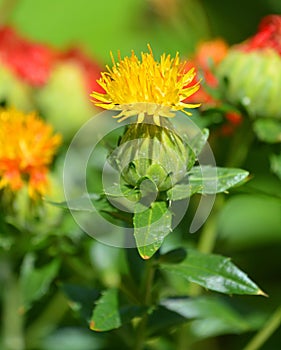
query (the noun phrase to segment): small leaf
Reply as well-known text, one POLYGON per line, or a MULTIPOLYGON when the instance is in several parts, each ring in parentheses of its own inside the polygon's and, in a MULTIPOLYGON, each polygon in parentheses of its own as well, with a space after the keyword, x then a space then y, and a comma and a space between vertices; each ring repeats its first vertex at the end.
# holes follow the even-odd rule
POLYGON ((190 197, 194 194, 200 192, 202 189, 202 185, 198 184, 177 184, 167 191, 167 196, 169 200, 175 201, 185 199, 190 197))
POLYGON ((281 122, 277 120, 271 119, 262 119, 262 118, 255 121, 253 126, 255 131, 257 135, 260 140, 269 143, 280 143, 281 141, 281 122))
POLYGON ((106 331, 118 328, 121 326, 121 320, 119 312, 118 297, 118 293, 117 289, 109 289, 102 293, 102 296, 98 300, 94 309, 93 314, 91 318, 90 325, 91 330, 98 331, 106 331))
POLYGON ((138 204, 136 207, 137 211, 135 212, 133 221, 134 225, 134 234, 137 246, 139 253, 143 259, 148 259, 158 250, 167 234, 169 234, 171 230, 171 226, 172 216, 171 212, 169 211, 165 202, 155 202, 150 205, 152 206, 148 208, 141 204, 138 204))
POLYGON ((127 305, 120 305, 118 291, 117 289, 109 289, 104 291, 101 296, 96 303, 96 307, 94 308, 90 323, 90 329, 99 332, 112 330, 118 328, 122 325, 130 321, 136 317, 141 317, 147 309, 146 307, 126 304, 127 305))
POLYGON ((23 262, 20 277, 20 283, 22 294, 23 302, 23 306, 25 310, 29 308, 33 301, 37 300, 47 293, 51 283, 56 276, 59 268, 59 261, 55 260, 41 268, 35 268, 35 256, 31 254, 27 254, 23 262))
POLYGON ((178 264, 165 264, 161 265, 161 268, 169 273, 178 274, 188 281, 196 283, 207 289, 227 294, 240 294, 261 295, 265 296, 265 293, 252 281, 248 277, 248 276, 232 263, 229 258, 218 255, 210 254, 203 254, 194 250, 188 250, 186 259, 182 262, 178 264))
POLYGON ((191 186, 201 186, 202 189, 198 191, 198 193, 209 194, 221 193, 238 184, 247 178, 249 172, 241 169, 233 168, 225 168, 206 166, 196 166, 191 169, 189 176, 189 181, 191 186))

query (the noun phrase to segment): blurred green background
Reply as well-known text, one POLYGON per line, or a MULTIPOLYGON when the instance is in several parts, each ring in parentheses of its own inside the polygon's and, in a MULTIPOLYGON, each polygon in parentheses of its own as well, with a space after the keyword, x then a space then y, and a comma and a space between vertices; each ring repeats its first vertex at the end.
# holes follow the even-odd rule
POLYGON ((187 54, 191 52, 198 41, 222 35, 230 44, 238 42, 253 34, 260 20, 264 15, 281 12, 281 4, 279 0, 250 0, 246 1, 194 0, 110 0, 103 1, 93 0, 42 0, 38 1, 30 0, 10 0, 10 7, 14 7, 10 14, 8 20, 24 34, 32 39, 52 44, 59 48, 78 43, 86 48, 98 60, 107 62, 109 58, 109 51, 116 52, 120 49, 123 55, 128 54, 133 48, 136 52, 146 49, 147 42, 151 44, 156 54, 166 51, 171 52, 178 51, 183 54, 187 54))

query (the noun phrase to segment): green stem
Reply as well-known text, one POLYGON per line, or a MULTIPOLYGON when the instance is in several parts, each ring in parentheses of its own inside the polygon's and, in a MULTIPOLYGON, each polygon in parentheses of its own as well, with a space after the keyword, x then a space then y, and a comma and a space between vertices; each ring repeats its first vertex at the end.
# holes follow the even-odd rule
MULTIPOLYGON (((215 204, 211 213, 207 221, 202 230, 199 241, 197 246, 197 250, 205 254, 208 254, 212 252, 214 248, 217 236, 217 226, 218 214, 224 203, 224 195, 218 195, 215 204)), ((190 287, 190 295, 197 296, 201 294, 202 289, 199 285, 195 284, 190 287)))
POLYGON ((152 289, 155 272, 155 268, 154 263, 151 259, 147 263, 147 272, 145 281, 144 296, 144 304, 148 306, 150 306, 152 293, 152 289))
POLYGON ((225 166, 228 167, 242 167, 248 155, 248 152, 255 138, 255 135, 253 131, 253 127, 250 121, 245 118, 243 124, 240 129, 238 129, 233 137, 231 144, 228 151, 228 158, 226 159, 225 166))
POLYGON ((204 227, 197 246, 198 251, 204 253, 204 254, 208 254, 212 252, 214 248, 217 236, 217 226, 218 208, 220 208, 222 204, 222 197, 218 197, 216 201, 215 206, 208 220, 208 222, 204 227))
POLYGON ((179 327, 176 338, 177 340, 177 344, 176 349, 179 350, 185 350, 189 349, 190 342, 188 330, 188 324, 184 324, 179 327))
POLYGON ((257 333, 243 350, 256 350, 260 349, 263 344, 268 340, 273 333, 277 330, 281 323, 281 306, 279 306, 276 311, 275 311, 267 322, 261 330, 257 333))
MULTIPOLYGON (((152 260, 148 260, 146 266, 146 271, 142 290, 143 300, 144 305, 148 307, 151 306, 152 296, 152 290, 155 272, 155 266, 153 261, 152 260)), ((148 314, 146 313, 143 317, 138 326, 137 331, 136 340, 134 348, 134 350, 142 350, 144 347, 146 339, 146 329, 148 318, 148 314)))
POLYGON ((24 319, 23 315, 21 295, 20 291, 19 282, 12 272, 10 267, 7 263, 6 267, 7 267, 5 282, 5 287, 3 291, 3 315, 2 342, 3 350, 25 350, 24 324, 24 319))
POLYGON ((27 348, 37 348, 40 344, 41 340, 54 329, 69 308, 67 300, 65 296, 61 292, 57 292, 54 296, 50 302, 40 315, 34 322, 27 330, 26 335, 27 348))

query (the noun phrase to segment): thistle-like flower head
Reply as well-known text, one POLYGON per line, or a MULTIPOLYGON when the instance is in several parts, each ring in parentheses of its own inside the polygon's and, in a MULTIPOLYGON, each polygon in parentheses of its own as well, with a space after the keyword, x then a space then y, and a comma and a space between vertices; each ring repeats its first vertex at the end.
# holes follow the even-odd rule
POLYGON ((131 57, 120 58, 120 54, 116 63, 111 53, 113 65, 111 68, 107 66, 107 72, 103 72, 98 82, 100 86, 104 89, 105 93, 94 92, 91 94, 95 105, 108 110, 116 110, 121 112, 116 117, 121 121, 132 116, 138 116, 137 123, 142 123, 146 116, 152 116, 155 124, 160 125, 160 117, 175 117, 173 111, 182 111, 188 115, 192 114, 184 109, 199 107, 199 104, 190 104, 185 101, 200 88, 199 82, 193 82, 195 75, 194 67, 186 71, 186 61, 181 61, 178 52, 174 58, 169 55, 163 54, 159 62, 155 60, 150 46, 148 46, 150 52, 141 54, 141 61, 132 50, 131 57))

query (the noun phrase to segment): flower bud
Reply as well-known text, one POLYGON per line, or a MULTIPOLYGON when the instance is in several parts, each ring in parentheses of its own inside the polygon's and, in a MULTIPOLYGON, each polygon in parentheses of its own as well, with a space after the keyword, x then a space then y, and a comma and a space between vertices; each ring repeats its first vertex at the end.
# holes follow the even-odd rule
POLYGON ((177 133, 173 128, 168 120, 164 120, 161 126, 155 124, 141 123, 137 123, 129 125, 121 139, 118 149, 114 152, 113 159, 115 166, 120 172, 124 180, 130 185, 136 187, 140 186, 141 182, 146 179, 153 181, 156 186, 158 191, 166 191, 178 182, 183 179, 187 171, 193 164, 195 160, 194 154, 183 139, 177 133))
POLYGON ((274 51, 269 49, 261 51, 244 52, 237 50, 231 50, 219 67, 217 71, 219 77, 222 83, 225 84, 225 96, 228 101, 234 104, 242 105, 247 111, 251 117, 267 117, 281 119, 281 57, 274 51))

